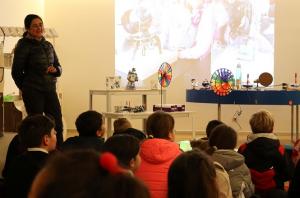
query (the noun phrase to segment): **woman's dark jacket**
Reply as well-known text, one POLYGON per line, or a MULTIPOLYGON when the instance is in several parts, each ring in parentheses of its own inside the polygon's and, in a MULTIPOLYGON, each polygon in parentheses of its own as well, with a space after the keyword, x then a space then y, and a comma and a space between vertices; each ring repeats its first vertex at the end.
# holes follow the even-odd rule
POLYGON ((60 77, 62 70, 54 49, 51 43, 47 41, 43 38, 39 41, 25 36, 19 40, 16 46, 14 53, 14 58, 12 68, 12 76, 18 88, 21 90, 24 88, 31 88, 42 91, 51 91, 56 90, 56 77, 60 77), (52 65, 57 69, 57 72, 52 74, 47 73, 47 68, 52 65))

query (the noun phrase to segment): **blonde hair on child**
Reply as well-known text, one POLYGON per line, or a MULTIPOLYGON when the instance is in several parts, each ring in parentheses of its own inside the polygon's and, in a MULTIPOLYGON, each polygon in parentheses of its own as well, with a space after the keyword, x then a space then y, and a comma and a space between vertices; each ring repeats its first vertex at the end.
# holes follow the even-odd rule
POLYGON ((253 114, 251 117, 249 122, 253 133, 272 133, 273 131, 274 123, 274 119, 272 115, 269 111, 265 110, 261 110, 258 112, 253 114))

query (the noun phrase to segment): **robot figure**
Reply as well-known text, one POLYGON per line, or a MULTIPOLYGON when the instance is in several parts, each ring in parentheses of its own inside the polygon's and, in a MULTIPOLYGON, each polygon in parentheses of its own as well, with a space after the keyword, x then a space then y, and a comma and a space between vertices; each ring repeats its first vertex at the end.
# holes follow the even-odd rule
POLYGON ((128 72, 127 78, 128 82, 127 85, 127 89, 135 89, 135 82, 139 81, 138 80, 138 77, 136 71, 135 67, 134 69, 133 67, 132 70, 128 72))

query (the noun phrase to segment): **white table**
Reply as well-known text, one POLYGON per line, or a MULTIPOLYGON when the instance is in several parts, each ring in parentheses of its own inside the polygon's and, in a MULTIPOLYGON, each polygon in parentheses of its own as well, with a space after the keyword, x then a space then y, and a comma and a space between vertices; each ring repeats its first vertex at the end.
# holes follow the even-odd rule
MULTIPOLYGON (((129 96, 133 95, 142 96, 142 104, 145 108, 145 111, 147 111, 147 96, 150 95, 158 95, 162 101, 163 104, 167 103, 166 102, 166 91, 164 88, 163 90, 157 89, 136 89, 132 90, 124 89, 114 89, 112 90, 89 90, 89 109, 92 110, 93 108, 93 96, 95 95, 99 95, 106 96, 106 110, 107 111, 102 114, 107 114, 106 118, 107 118, 108 127, 107 128, 108 133, 111 133, 111 122, 112 124, 111 118, 115 119, 120 118, 127 113, 113 113, 112 110, 112 106, 111 99, 112 101, 112 96, 129 96)), ((138 115, 128 117, 128 118, 143 119, 143 129, 145 124, 147 116, 146 117, 144 113, 144 116, 138 118, 138 115)))
POLYGON ((89 109, 92 110, 93 108, 93 95, 102 95, 106 96, 106 112, 112 112, 111 107, 112 106, 111 101, 112 96, 121 95, 141 95, 142 97, 142 104, 146 109, 147 107, 147 95, 159 95, 162 93, 162 103, 165 104, 166 102, 166 90, 162 90, 162 91, 158 89, 137 89, 133 90, 119 89, 121 90, 115 89, 117 90, 90 90, 89 93, 89 109))
MULTIPOLYGON (((147 119, 149 115, 153 113, 152 111, 148 111, 144 112, 135 113, 123 112, 122 113, 106 112, 102 113, 107 120, 107 135, 110 136, 112 132, 112 121, 111 119, 125 118, 130 119, 147 119)), ((192 124, 192 135, 194 139, 196 134, 195 135, 194 120, 194 113, 196 112, 190 111, 180 111, 176 112, 167 112, 170 114, 175 118, 180 117, 184 117, 191 118, 192 124)), ((145 125, 143 125, 143 129, 145 132, 145 125)))

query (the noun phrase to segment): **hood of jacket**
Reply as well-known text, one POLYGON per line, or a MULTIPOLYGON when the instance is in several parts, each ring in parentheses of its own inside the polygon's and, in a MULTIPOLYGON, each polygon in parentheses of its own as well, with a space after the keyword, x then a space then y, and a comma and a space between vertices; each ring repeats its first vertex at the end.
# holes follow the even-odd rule
POLYGON ((272 133, 261 133, 257 134, 252 134, 248 136, 247 141, 247 148, 257 155, 257 157, 261 158, 262 159, 270 159, 271 157, 275 155, 273 154, 278 152, 278 147, 280 146, 280 142, 276 135, 272 133))
POLYGON ((236 168, 242 165, 243 165, 245 160, 243 155, 240 154, 233 150, 222 149, 218 149, 220 150, 217 150, 213 153, 212 158, 223 166, 226 171, 228 171, 236 168))
POLYGON ((141 146, 140 155, 142 159, 152 164, 158 164, 166 162, 172 159, 181 152, 177 143, 169 141, 164 139, 155 138, 153 139, 149 139, 144 141, 141 146))

